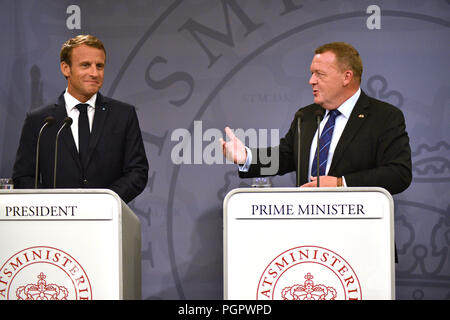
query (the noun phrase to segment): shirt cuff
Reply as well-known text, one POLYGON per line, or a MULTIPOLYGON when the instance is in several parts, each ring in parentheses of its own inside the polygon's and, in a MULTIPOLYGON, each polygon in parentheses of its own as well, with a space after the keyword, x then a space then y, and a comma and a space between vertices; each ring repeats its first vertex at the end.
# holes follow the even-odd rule
POLYGON ((251 150, 247 147, 245 147, 247 152, 247 156, 246 161, 243 165, 238 165, 238 168, 240 172, 248 172, 252 161, 252 154, 251 150))
POLYGON ((343 187, 347 187, 346 180, 345 182, 345 178, 346 177, 342 176, 342 181, 343 187))

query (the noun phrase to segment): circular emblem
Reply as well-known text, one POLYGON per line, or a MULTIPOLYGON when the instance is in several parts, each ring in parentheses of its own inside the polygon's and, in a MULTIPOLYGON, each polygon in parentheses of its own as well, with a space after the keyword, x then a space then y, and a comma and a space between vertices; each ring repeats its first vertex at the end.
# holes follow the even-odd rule
POLYGON ((361 287, 357 276, 353 269, 345 259, 336 253, 326 248, 315 246, 303 246, 290 249, 282 253, 270 262, 264 271, 260 279, 257 290, 257 300, 361 300, 362 296, 361 287))
POLYGON ((88 277, 81 265, 69 254, 57 248, 42 246, 37 246, 24 249, 10 257, 0 268, 0 300, 92 300, 92 291, 90 282, 88 277))

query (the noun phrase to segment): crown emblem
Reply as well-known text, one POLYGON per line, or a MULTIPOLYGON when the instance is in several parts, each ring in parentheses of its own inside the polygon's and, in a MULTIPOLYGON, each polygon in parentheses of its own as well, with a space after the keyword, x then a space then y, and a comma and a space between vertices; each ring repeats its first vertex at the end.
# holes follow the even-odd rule
POLYGON ((24 286, 20 286, 16 291, 16 297, 20 300, 67 300, 68 290, 63 286, 59 286, 55 284, 47 284, 45 280, 46 276, 42 271, 37 277, 39 279, 36 284, 28 284, 24 286))
POLYGON ((450 151, 450 145, 445 141, 440 141, 434 144, 422 144, 418 146, 416 150, 412 152, 413 164, 413 172, 415 181, 420 182, 446 182, 450 180, 450 163, 449 159, 450 151))
POLYGON ((286 287, 282 290, 281 294, 284 300, 333 300, 336 298, 337 294, 336 290, 332 287, 328 287, 324 285, 320 284, 315 285, 312 279, 314 278, 311 273, 307 273, 304 278, 306 279, 303 285, 296 284, 290 287, 286 287))

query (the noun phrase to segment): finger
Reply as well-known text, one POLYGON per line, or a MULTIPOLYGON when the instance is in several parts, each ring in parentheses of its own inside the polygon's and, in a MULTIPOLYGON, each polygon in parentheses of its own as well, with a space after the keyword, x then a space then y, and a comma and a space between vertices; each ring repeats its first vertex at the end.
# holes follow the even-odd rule
POLYGON ((225 128, 225 132, 229 139, 231 140, 235 140, 236 138, 236 137, 230 128, 228 126, 226 127, 225 128))
POLYGON ((315 180, 308 182, 301 186, 304 187, 317 187, 317 181, 315 180))

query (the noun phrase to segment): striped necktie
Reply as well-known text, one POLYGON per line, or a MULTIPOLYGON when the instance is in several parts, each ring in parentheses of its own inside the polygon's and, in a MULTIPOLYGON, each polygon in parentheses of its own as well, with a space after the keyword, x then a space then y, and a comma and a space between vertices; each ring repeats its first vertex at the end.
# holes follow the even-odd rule
MULTIPOLYGON (((325 175, 325 172, 327 164, 327 160, 331 141, 333 134, 335 123, 336 117, 341 114, 337 109, 329 111, 329 118, 320 136, 319 143, 319 158, 320 162, 319 169, 319 175, 321 176, 325 175)), ((314 159, 312 164, 311 175, 313 176, 317 176, 317 152, 316 150, 314 159)))

